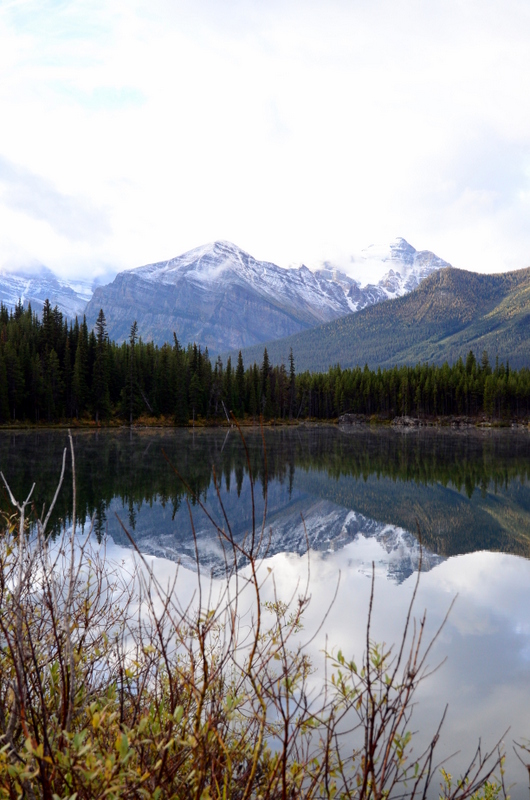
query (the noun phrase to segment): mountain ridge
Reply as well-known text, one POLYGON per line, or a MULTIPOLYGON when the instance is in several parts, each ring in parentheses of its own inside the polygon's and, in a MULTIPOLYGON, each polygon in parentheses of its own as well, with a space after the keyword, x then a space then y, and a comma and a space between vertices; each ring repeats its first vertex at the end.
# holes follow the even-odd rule
MULTIPOLYGON (((271 363, 286 363, 292 346, 298 371, 324 371, 338 363, 344 368, 367 364, 371 368, 426 362, 440 363, 464 357, 470 349, 480 353, 486 349, 492 357, 508 358, 513 367, 530 365, 527 343, 530 334, 530 268, 500 274, 488 275, 448 267, 438 270, 426 278, 416 290, 402 297, 372 306, 296 335, 266 344, 271 363)), ((261 362, 264 349, 248 348, 243 351, 244 363, 261 362)))
POLYGON ((239 348, 296 333, 409 291, 427 276, 448 263, 428 251, 417 251, 403 239, 396 239, 387 249, 387 260, 391 269, 378 284, 369 284, 363 288, 358 281, 337 270, 323 269, 313 271, 303 265, 297 268, 285 269, 267 261, 259 261, 234 244, 222 240, 202 246, 174 258, 119 273, 111 284, 96 289, 86 309, 88 325, 93 326, 101 307, 106 315, 110 337, 119 342, 127 340, 134 317, 143 338, 159 344, 173 339, 173 331, 182 343, 196 342, 216 353, 233 348, 239 348))

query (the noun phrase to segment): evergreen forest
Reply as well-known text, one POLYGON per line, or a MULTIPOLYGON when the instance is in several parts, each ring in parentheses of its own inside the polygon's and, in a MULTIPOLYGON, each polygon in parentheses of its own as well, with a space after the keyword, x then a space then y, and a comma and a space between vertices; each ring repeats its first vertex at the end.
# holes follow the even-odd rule
POLYGON ((245 366, 240 352, 235 362, 210 359, 208 350, 194 344, 183 345, 176 339, 159 347, 138 337, 136 322, 132 325, 128 342, 118 344, 109 340, 104 312, 100 311, 94 330, 89 331, 86 321, 70 323, 46 300, 41 318, 20 304, 11 312, 0 304, 0 422, 54 423, 69 420, 132 422, 140 417, 162 418, 181 425, 229 419, 230 412, 240 419, 256 419, 261 416, 266 420, 335 419, 343 413, 374 415, 387 419, 404 415, 427 417, 460 415, 501 419, 524 419, 530 416, 530 369, 511 370, 508 361, 490 364, 487 352, 475 355, 472 351, 452 364, 423 364, 371 370, 366 366, 344 369, 337 365, 322 373, 297 372, 292 351, 287 364, 273 365, 265 348, 261 362, 245 366))

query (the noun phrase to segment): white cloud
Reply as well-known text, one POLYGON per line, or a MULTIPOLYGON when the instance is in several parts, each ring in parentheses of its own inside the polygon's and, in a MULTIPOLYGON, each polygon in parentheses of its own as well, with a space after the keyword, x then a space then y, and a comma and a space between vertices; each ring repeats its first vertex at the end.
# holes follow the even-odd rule
POLYGON ((36 220, 46 222, 59 235, 73 241, 91 241, 96 243, 111 232, 104 210, 93 207, 82 198, 64 195, 57 191, 49 181, 13 164, 0 156, 0 187, 5 205, 14 210, 19 211, 36 220))
MULTIPOLYGON (((216 238, 231 239, 258 257, 286 264, 303 261, 309 265, 402 235, 418 248, 429 248, 456 265, 478 270, 520 267, 530 264, 530 234, 527 223, 529 186, 530 20, 526 5, 518 2, 422 3, 417 0, 313 3, 201 2, 50 2, 5 3, 0 11, 0 101, 9 122, 0 129, 0 156, 48 184, 61 196, 83 198, 84 208, 99 209, 111 231, 86 244, 64 231, 46 239, 35 217, 35 201, 18 199, 20 245, 34 240, 38 258, 56 269, 86 271, 102 265, 131 266, 170 256, 216 238)), ((0 213, 3 222, 13 217, 13 197, 0 213)))

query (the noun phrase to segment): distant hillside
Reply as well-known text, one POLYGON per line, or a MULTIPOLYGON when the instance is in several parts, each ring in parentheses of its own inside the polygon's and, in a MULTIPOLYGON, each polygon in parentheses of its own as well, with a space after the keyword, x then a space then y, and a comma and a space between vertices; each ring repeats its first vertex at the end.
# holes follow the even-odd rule
MULTIPOLYGON (((367 364, 372 368, 429 361, 433 363, 452 362, 472 349, 476 354, 487 350, 491 360, 497 355, 504 360, 508 359, 513 367, 530 366, 530 268, 503 274, 491 275, 478 274, 450 267, 436 271, 424 280, 418 288, 406 296, 375 305, 304 332, 266 344, 271 363, 287 363, 291 346, 298 371, 326 371, 329 366, 339 363, 343 368, 367 364)), ((243 350, 244 363, 261 362, 263 355, 263 344, 243 350)))

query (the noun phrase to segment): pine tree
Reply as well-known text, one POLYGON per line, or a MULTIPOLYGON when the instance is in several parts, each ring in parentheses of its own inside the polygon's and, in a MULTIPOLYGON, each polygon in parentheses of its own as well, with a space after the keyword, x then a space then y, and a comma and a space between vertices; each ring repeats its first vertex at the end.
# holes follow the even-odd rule
POLYGON ((70 418, 73 416, 72 390, 73 372, 71 360, 70 342, 70 338, 68 335, 65 340, 63 376, 64 388, 64 401, 66 416, 70 418))
POLYGON ((30 391, 33 403, 33 417, 35 421, 39 421, 41 415, 41 411, 44 407, 45 403, 44 392, 44 385, 43 366, 39 354, 35 353, 31 361, 29 373, 30 391))
POLYGON ((233 373, 230 355, 227 360, 226 367, 224 371, 223 386, 223 401, 225 405, 225 408, 228 413, 233 410, 233 373))
POLYGON ((104 312, 101 308, 95 326, 96 347, 92 381, 92 393, 95 418, 97 424, 100 418, 107 417, 110 411, 108 350, 108 337, 104 312))
POLYGON ((173 348, 175 367, 175 420, 177 424, 182 424, 187 425, 189 421, 189 415, 187 397, 187 378, 186 355, 180 346, 176 336, 174 333, 174 350, 173 348))
POLYGON ((476 364, 476 360, 474 354, 472 350, 470 350, 467 357, 466 362, 466 371, 468 375, 473 374, 476 364))
POLYGON ((261 389, 263 395, 265 392, 266 383, 267 379, 270 375, 270 363, 267 348, 264 348, 263 360, 261 368, 261 389))
POLYGON ((291 346, 289 357, 289 418, 292 419, 294 413, 296 400, 296 377, 294 357, 292 348, 291 346))
POLYGON ((270 373, 270 363, 267 348, 264 348, 263 360, 260 373, 261 390, 260 403, 262 412, 266 418, 270 417, 272 405, 270 373))
POLYGON ((210 391, 210 406, 213 410, 213 414, 217 417, 220 412, 220 408, 223 382, 223 364, 219 355, 214 367, 212 375, 210 391))
POLYGON ((249 375, 249 411, 254 420, 259 412, 261 395, 260 384, 260 372, 256 363, 250 368, 249 375))
POLYGON ((25 385, 24 374, 19 361, 17 352, 12 342, 8 341, 4 349, 8 395, 10 410, 10 415, 14 421, 17 417, 17 412, 23 404, 25 389, 25 385))
POLYGON ((485 376, 491 374, 491 368, 487 351, 485 349, 482 354, 481 363, 482 370, 485 376))
POLYGON ((54 348, 51 348, 46 358, 46 368, 44 372, 44 391, 46 399, 47 420, 52 421, 61 415, 62 396, 64 387, 59 358, 54 348))
POLYGON ((9 403, 8 398, 7 375, 5 360, 0 352, 0 421, 5 422, 9 421, 9 403))
POLYGON ((192 410, 193 420, 195 421, 196 417, 200 415, 203 405, 204 394, 202 384, 198 372, 197 372, 192 375, 189 387, 189 404, 192 410))
POLYGON ((208 416, 210 400, 212 388, 212 367, 209 356, 207 347, 202 354, 199 348, 200 357, 199 362, 199 375, 203 392, 202 395, 202 404, 201 415, 208 416))
POLYGON ((88 330, 85 318, 79 329, 74 364, 72 386, 72 401, 74 414, 78 418, 83 413, 87 406, 89 391, 88 385, 89 365, 89 355, 88 330))
POLYGON ((133 421, 135 379, 134 368, 134 350, 136 342, 138 326, 135 319, 131 327, 129 342, 129 384, 128 388, 129 398, 129 422, 131 426, 133 421))
POLYGON ((53 346, 53 315, 51 305, 48 299, 46 299, 43 304, 41 328, 44 345, 44 350, 46 354, 53 346))
POLYGON ((160 349, 156 363, 155 390, 155 407, 157 412, 166 415, 174 413, 173 402, 176 394, 175 373, 175 362, 172 349, 168 344, 164 344, 160 349))

